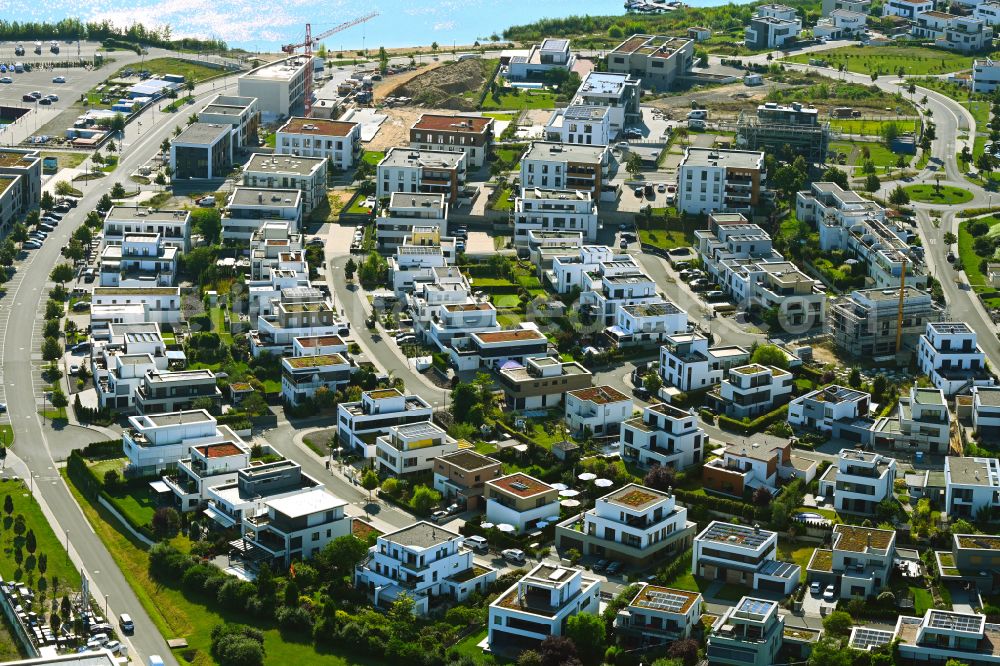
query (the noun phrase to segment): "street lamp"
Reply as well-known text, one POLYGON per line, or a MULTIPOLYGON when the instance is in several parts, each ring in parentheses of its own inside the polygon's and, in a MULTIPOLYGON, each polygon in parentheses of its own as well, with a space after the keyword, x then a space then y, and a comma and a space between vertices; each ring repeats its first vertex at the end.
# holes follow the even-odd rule
POLYGON ((109 618, 108 611, 108 602, 109 596, 110 595, 106 594, 104 595, 105 599, 105 609, 104 607, 105 613, 105 619, 109 618))

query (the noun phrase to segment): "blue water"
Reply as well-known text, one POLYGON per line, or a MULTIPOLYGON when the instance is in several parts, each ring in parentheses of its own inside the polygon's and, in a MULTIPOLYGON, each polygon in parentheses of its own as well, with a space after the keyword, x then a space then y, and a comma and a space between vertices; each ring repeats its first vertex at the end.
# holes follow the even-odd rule
MULTIPOLYGON (((623 0, 328 0, 320 3, 315 0, 93 0, 57 0, 29 3, 12 0, 0 0, 0 18, 12 21, 54 21, 71 15, 86 20, 109 20, 121 26, 137 22, 150 26, 170 25, 174 37, 189 36, 222 38, 231 46, 256 51, 274 51, 283 43, 302 41, 305 22, 311 22, 314 34, 376 9, 380 15, 363 25, 350 28, 324 41, 331 50, 424 45, 437 41, 443 48, 485 40, 494 32, 500 34, 504 28, 545 18, 573 15, 610 15, 623 13, 623 0)), ((721 0, 688 0, 688 4, 705 6, 723 4, 721 0)))

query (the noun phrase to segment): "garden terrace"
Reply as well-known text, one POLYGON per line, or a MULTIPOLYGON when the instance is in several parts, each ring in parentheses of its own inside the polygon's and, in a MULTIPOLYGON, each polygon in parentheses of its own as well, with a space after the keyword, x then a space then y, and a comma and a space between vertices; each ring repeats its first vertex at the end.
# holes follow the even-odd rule
POLYGON ((638 607, 657 608, 654 604, 662 602, 662 596, 679 597, 678 601, 683 600, 683 603, 677 608, 671 611, 681 614, 685 614, 700 597, 699 593, 671 588, 652 585, 647 585, 631 600, 630 605, 638 607))
POLYGON ((666 497, 661 494, 634 487, 628 487, 608 498, 608 501, 630 507, 638 510, 648 506, 666 497))
POLYGON ((838 550, 862 553, 870 549, 884 550, 888 548, 894 536, 894 531, 860 527, 840 524, 835 526, 834 530, 833 545, 834 549, 838 550))
POLYGON ((813 554, 807 567, 807 570, 826 572, 832 572, 832 551, 825 549, 816 549, 813 554))
POLYGON ((959 547, 965 549, 994 550, 1000 550, 1000 536, 982 535, 956 535, 956 540, 959 547))

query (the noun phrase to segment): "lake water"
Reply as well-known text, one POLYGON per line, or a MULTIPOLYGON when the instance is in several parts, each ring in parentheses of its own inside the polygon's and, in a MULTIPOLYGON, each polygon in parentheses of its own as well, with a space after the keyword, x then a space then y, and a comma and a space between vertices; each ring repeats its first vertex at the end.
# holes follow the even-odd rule
MULTIPOLYGON (((365 24, 348 29, 326 40, 327 47, 331 50, 424 45, 437 41, 443 49, 453 44, 470 44, 512 25, 528 23, 542 18, 575 15, 603 15, 623 13, 623 0, 380 0, 329 0, 323 3, 312 0, 136 0, 54 0, 31 3, 0 0, 0 18, 12 21, 43 20, 53 21, 68 16, 77 16, 85 20, 108 19, 117 24, 171 25, 173 36, 220 37, 231 46, 254 50, 275 51, 280 44, 301 41, 304 35, 304 24, 311 21, 314 34, 376 9, 381 14, 365 24)), ((724 4, 718 0, 687 0, 690 5, 704 6, 724 4)))

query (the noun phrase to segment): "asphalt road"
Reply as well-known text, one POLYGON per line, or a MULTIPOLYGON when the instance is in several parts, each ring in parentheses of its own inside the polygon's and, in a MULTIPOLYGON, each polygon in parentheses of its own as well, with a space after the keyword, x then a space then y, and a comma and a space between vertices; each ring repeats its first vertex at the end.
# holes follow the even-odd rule
MULTIPOLYGON (((7 286, 7 293, 0 302, 0 322, 4 322, 5 332, 2 343, 3 386, 15 435, 15 451, 32 471, 38 491, 58 522, 52 527, 59 535, 69 530, 69 542, 82 559, 87 573, 102 596, 108 595, 110 616, 127 613, 135 620, 136 632, 130 639, 132 654, 142 659, 151 654, 160 654, 169 663, 176 663, 163 638, 141 605, 102 542, 90 528, 75 501, 57 471, 53 451, 61 452, 94 439, 70 428, 60 433, 41 420, 37 379, 32 368, 40 364, 40 337, 36 335, 48 289, 48 276, 53 266, 61 260, 60 249, 68 243, 72 231, 83 222, 86 212, 94 208, 108 186, 91 184, 83 187, 84 195, 77 208, 68 214, 40 249, 33 251, 16 266, 17 273, 7 286)), ((126 131, 126 146, 118 170, 118 174, 129 174, 153 155, 181 118, 161 113, 146 122, 145 131, 133 122, 126 131)), ((196 101, 201 102, 223 89, 223 83, 196 88, 196 101)))

